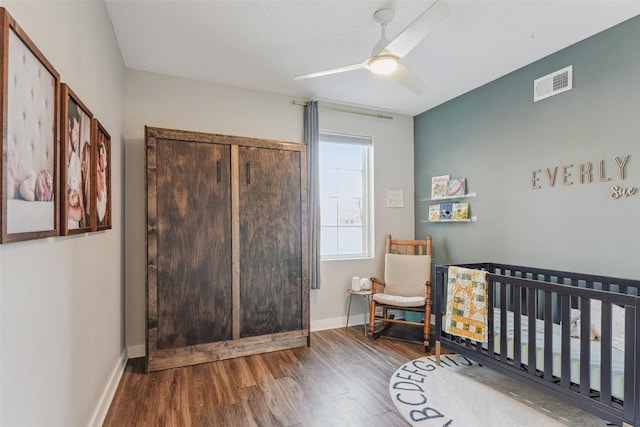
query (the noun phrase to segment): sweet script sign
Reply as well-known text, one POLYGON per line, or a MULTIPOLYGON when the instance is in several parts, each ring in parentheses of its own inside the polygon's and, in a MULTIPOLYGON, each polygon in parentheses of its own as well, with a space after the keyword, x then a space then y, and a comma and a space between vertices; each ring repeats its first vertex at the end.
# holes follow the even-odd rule
MULTIPOLYGON (((532 189, 536 190, 545 187, 553 188, 559 180, 563 186, 573 185, 576 182, 580 184, 586 184, 594 182, 594 165, 590 162, 581 162, 576 165, 569 164, 542 169, 533 170, 531 173, 531 181, 532 189)), ((637 189, 631 186, 613 185, 610 189, 609 197, 613 199, 617 199, 631 196, 635 194, 637 189)), ((630 155, 628 154, 621 158, 617 156, 613 157, 613 161, 615 165, 613 169, 617 171, 617 179, 621 181, 625 179, 625 171, 630 155)), ((599 182, 608 182, 613 179, 606 174, 607 161, 600 159, 597 163, 597 173, 599 182)))

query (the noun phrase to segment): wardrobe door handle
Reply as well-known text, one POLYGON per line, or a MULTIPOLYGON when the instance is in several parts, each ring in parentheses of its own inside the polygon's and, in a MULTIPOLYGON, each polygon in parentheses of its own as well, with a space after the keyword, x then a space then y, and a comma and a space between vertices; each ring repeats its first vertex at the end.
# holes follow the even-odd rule
POLYGON ((248 186, 251 182, 251 167, 250 162, 246 162, 246 183, 248 186))
POLYGON ((216 165, 217 171, 217 182, 220 183, 221 183, 221 160, 218 160, 217 163, 217 167, 216 165))

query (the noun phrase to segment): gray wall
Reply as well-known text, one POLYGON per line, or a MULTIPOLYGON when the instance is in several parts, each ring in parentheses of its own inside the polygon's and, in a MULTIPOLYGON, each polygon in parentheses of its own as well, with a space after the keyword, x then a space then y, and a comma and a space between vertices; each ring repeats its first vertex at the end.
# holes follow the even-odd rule
POLYGON ((640 104, 640 17, 636 17, 415 117, 416 235, 432 234, 434 241, 435 263, 492 261, 634 278, 640 278, 640 104), (477 198, 469 198, 471 214, 478 217, 478 221, 469 223, 425 223, 430 203, 418 201, 429 197, 431 176, 446 174, 468 178, 468 191, 477 193, 477 198), (533 80, 573 64, 573 90, 533 103, 533 80), (637 188, 635 196, 614 200, 609 197, 612 185, 637 188), (591 162, 593 179, 591 183, 579 183, 578 163, 591 162), (624 180, 619 179, 615 156, 621 159, 628 154, 624 180), (558 166, 555 185, 550 187, 545 170, 558 166), (562 185, 562 165, 572 165, 568 179, 573 185, 562 185), (541 170, 538 183, 541 189, 532 189, 532 170, 541 170), (597 166, 604 160, 607 182, 601 182, 597 166))
POLYGON ((0 426, 92 427, 101 425, 126 363, 124 332, 123 185, 123 166, 125 68, 104 2, 100 1, 0 1, 0 6, 4 6, 61 76, 111 135, 112 230, 0 245, 0 426))

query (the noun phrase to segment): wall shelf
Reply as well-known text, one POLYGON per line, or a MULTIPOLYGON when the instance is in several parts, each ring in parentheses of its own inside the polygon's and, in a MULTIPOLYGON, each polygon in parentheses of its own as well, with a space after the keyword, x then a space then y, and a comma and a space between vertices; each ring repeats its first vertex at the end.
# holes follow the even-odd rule
MULTIPOLYGON (((442 202, 448 202, 465 199, 478 197, 476 192, 472 192, 461 196, 455 196, 446 198, 432 199, 427 198, 425 199, 420 199, 421 202, 433 202, 434 204, 442 202)), ((472 216, 471 218, 463 220, 446 219, 442 220, 432 221, 427 219, 425 220, 421 220, 422 223, 436 223, 440 222, 453 223, 462 223, 477 222, 477 216, 472 216)))
POLYGON ((470 218, 472 219, 460 220, 441 220, 435 221, 425 220, 421 220, 422 223, 460 223, 477 222, 477 217, 474 216, 470 218))
POLYGON ((449 197, 445 198, 431 199, 430 198, 420 199, 421 202, 435 202, 451 200, 455 200, 478 197, 477 196, 477 192, 472 192, 474 193, 470 193, 460 196, 449 197))

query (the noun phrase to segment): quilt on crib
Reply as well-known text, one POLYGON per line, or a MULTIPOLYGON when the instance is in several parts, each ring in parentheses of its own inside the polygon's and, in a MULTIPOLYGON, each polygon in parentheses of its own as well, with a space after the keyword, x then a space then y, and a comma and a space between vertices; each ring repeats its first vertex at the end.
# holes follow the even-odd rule
POLYGON ((460 267, 450 266, 448 272, 447 303, 444 327, 445 332, 480 342, 487 342, 487 292, 486 271, 476 270, 460 267))

